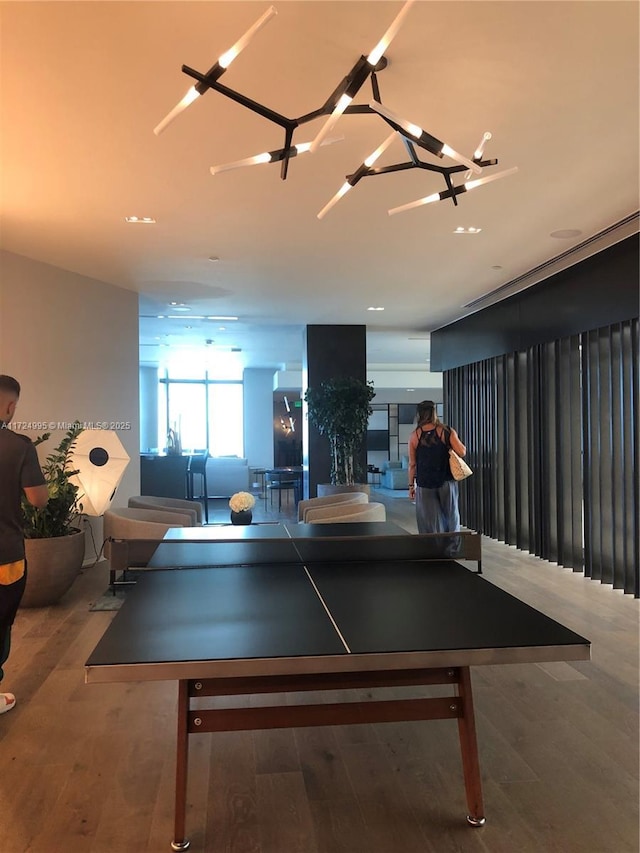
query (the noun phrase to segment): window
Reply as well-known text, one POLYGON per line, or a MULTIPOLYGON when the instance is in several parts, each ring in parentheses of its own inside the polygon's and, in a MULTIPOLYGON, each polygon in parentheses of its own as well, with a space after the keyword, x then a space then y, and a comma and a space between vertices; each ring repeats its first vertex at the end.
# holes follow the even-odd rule
POLYGON ((208 420, 209 434, 209 452, 215 456, 234 455, 242 457, 244 453, 243 432, 243 386, 238 383, 216 383, 209 383, 209 416, 208 420))
POLYGON ((174 378, 165 373, 164 377, 160 378, 158 398, 158 448, 166 449, 168 432, 170 428, 178 434, 183 452, 206 449, 214 456, 231 455, 244 456, 243 427, 243 386, 241 381, 212 380, 208 378, 200 379, 174 378))
POLYGON ((175 381, 169 383, 168 406, 169 427, 175 430, 179 436, 183 450, 204 449, 207 445, 206 398, 206 388, 204 382, 185 382, 175 381))

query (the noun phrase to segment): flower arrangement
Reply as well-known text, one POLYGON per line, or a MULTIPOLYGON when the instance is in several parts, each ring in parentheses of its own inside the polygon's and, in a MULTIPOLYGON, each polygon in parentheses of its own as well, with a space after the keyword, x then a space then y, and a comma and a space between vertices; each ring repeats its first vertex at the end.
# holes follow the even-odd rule
POLYGON ((250 510, 255 506, 255 499, 253 495, 247 492, 241 492, 243 491, 236 493, 229 499, 229 506, 233 512, 242 512, 250 510))

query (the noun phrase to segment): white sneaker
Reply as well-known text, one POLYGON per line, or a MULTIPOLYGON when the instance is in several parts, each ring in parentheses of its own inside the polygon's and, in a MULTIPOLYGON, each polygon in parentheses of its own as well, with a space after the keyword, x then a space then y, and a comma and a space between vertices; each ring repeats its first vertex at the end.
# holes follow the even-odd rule
POLYGON ((10 710, 14 707, 16 703, 16 699, 14 695, 10 693, 0 693, 0 715, 10 710))

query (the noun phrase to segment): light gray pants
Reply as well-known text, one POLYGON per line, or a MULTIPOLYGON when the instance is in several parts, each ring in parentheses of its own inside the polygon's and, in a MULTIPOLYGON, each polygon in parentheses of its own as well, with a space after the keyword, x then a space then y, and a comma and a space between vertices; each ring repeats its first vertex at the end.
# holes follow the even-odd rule
POLYGON ((458 483, 453 480, 448 480, 439 488, 416 487, 416 517, 419 534, 451 532, 456 532, 460 530, 460 520, 458 504, 458 483))

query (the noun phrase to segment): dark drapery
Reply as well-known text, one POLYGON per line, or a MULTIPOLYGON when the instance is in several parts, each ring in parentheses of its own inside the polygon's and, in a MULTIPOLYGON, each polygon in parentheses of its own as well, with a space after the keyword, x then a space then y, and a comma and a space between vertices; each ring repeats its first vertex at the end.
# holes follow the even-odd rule
POLYGON ((633 594, 639 595, 639 515, 638 318, 445 371, 443 380, 446 420, 455 426, 468 448, 474 475, 461 486, 461 517, 468 527, 633 594))

